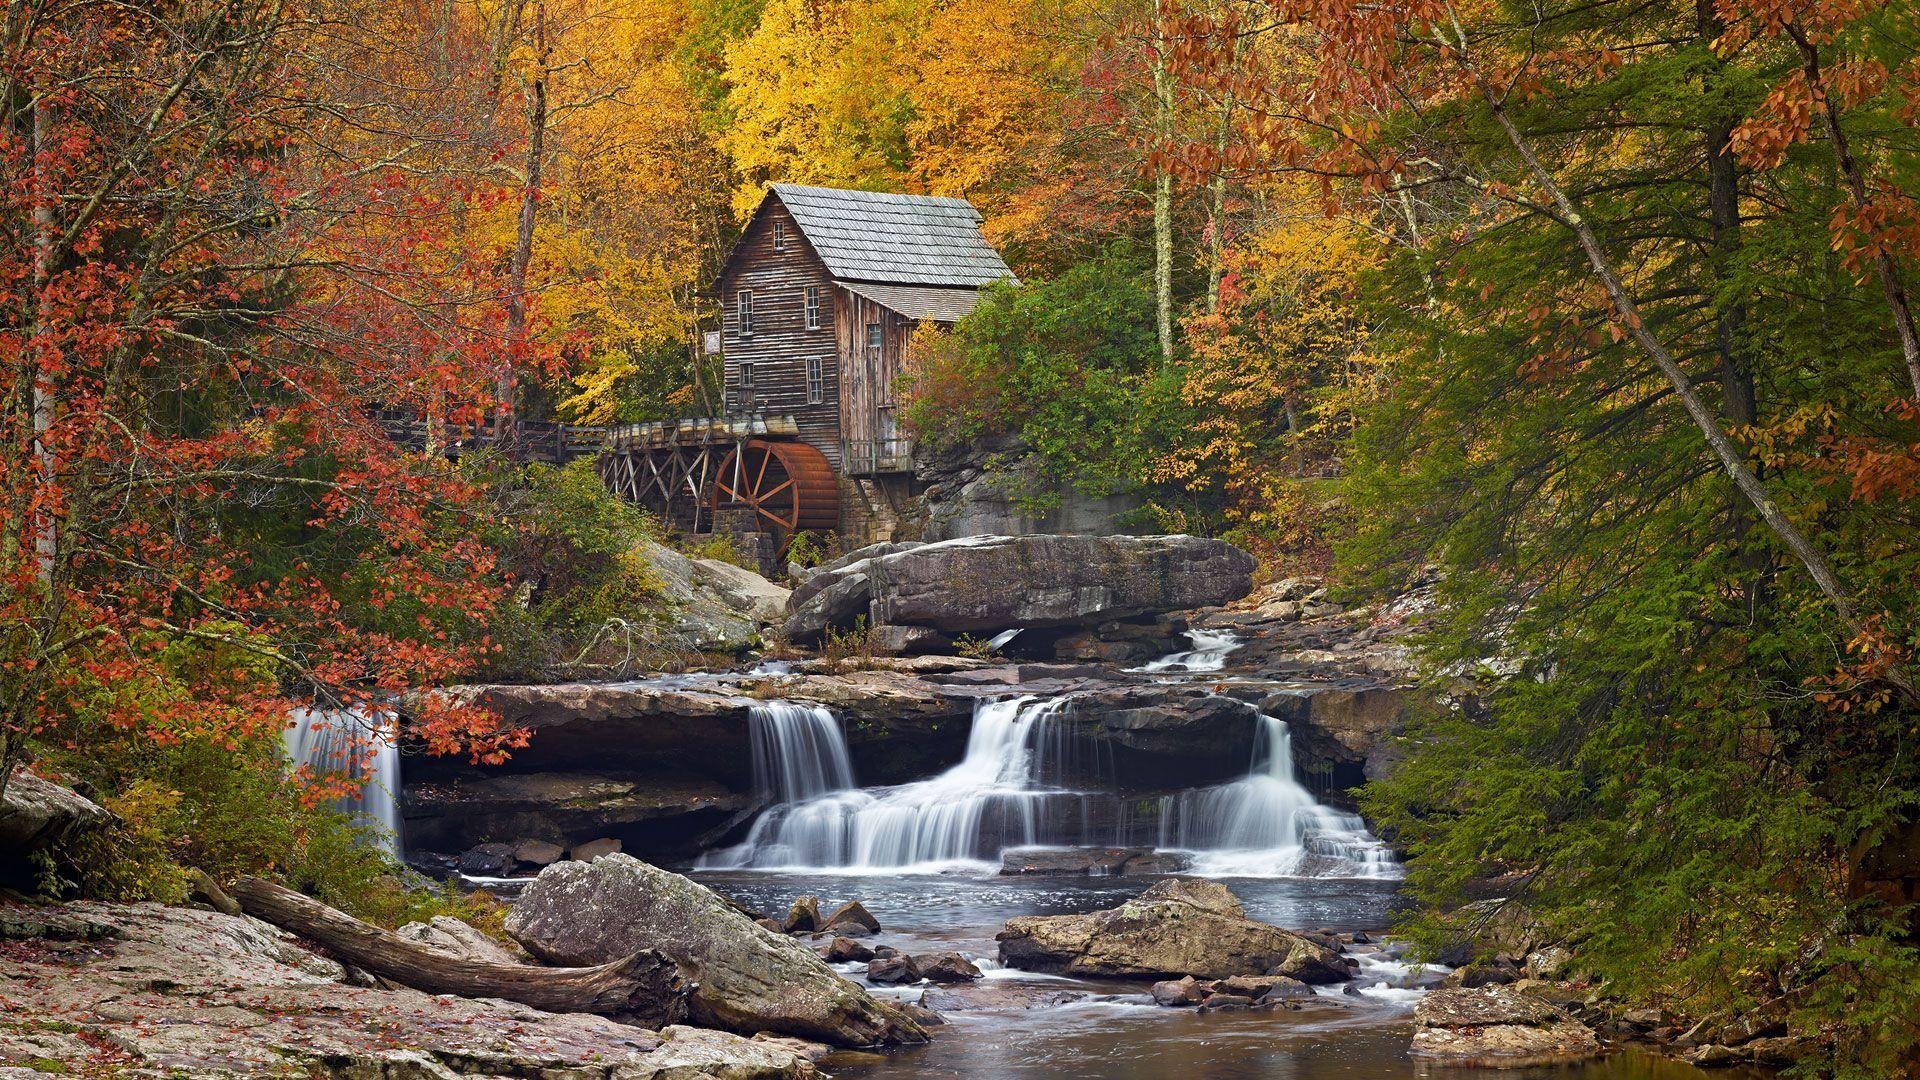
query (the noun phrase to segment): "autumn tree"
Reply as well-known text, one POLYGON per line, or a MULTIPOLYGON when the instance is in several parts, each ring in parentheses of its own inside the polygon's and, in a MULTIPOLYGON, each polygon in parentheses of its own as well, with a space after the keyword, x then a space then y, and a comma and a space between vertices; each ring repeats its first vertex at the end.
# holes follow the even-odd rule
MULTIPOLYGON (((0 463, 8 526, 0 542, 0 784, 33 740, 58 739, 82 720, 159 745, 190 738, 218 743, 277 736, 295 704, 387 710, 407 690, 454 678, 485 653, 488 553, 435 520, 459 509, 469 493, 440 466, 397 448, 374 419, 377 405, 477 416, 501 322, 499 283, 435 226, 456 196, 405 182, 440 150, 425 135, 459 136, 315 57, 350 45, 325 25, 379 26, 377 14, 329 8, 299 15, 280 5, 182 3, 153 6, 27 5, 0 26, 6 237, 0 248, 7 432, 0 463)), ((516 738, 487 716, 427 703, 418 731, 435 750, 495 755, 516 738)))

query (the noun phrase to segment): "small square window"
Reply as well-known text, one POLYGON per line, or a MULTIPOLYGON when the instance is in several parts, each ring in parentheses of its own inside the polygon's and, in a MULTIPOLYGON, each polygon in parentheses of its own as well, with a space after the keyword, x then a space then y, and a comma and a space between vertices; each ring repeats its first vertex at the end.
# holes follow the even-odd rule
POLYGON ((810 285, 805 288, 804 297, 805 327, 810 330, 816 330, 821 328, 821 299, 819 286, 810 285))
POLYGON ((787 234, 785 222, 775 221, 772 226, 773 246, 774 251, 785 251, 787 247, 787 234))
POLYGON ((818 355, 807 358, 807 399, 809 404, 821 404, 824 400, 824 359, 818 355))
POLYGON ((876 322, 867 324, 867 348, 875 350, 881 349, 883 341, 883 332, 881 323, 876 322))
POLYGON ((746 391, 754 388, 754 365, 750 362, 741 362, 738 368, 738 376, 739 386, 746 391))
POLYGON ((740 289, 737 295, 737 312, 738 330, 741 336, 750 336, 754 333, 753 310, 753 297, 751 289, 740 289))

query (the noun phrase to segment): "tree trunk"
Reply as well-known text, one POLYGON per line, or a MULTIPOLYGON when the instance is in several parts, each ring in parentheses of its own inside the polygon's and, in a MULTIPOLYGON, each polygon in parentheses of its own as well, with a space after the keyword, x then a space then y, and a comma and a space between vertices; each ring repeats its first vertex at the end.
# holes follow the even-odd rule
POLYGON ((35 309, 34 346, 30 351, 32 358, 28 373, 31 380, 33 448, 37 481, 42 487, 42 498, 35 510, 34 544, 37 575, 42 588, 52 593, 58 537, 54 511, 49 502, 57 479, 50 440, 55 414, 55 395, 45 376, 43 351, 51 320, 50 287, 52 250, 55 236, 54 194, 47 190, 42 162, 49 136, 46 101, 37 100, 31 105, 34 163, 32 167, 33 239, 32 283, 35 309))
POLYGON ((302 894, 256 878, 246 877, 237 882, 230 893, 246 913, 322 945, 332 957, 378 976, 428 993, 508 1000, 553 1013, 582 1012, 634 1018, 655 1025, 683 1020, 688 986, 679 965, 650 949, 598 967, 564 968, 488 963, 459 959, 361 921, 302 894))
MULTIPOLYGON (((1785 29, 1798 48, 1802 62, 1802 69, 1849 192, 1855 211, 1865 212, 1870 206, 1863 171, 1852 153, 1849 141, 1839 122, 1839 108, 1825 83, 1817 49, 1797 24, 1788 21, 1785 29)), ((1880 237, 1875 237, 1875 267, 1891 312, 1916 401, 1920 403, 1920 340, 1905 289, 1890 251, 1880 237)))
MULTIPOLYGON (((1773 501, 1770 491, 1751 470, 1670 350, 1647 328, 1634 298, 1625 288, 1592 227, 1537 156, 1532 145, 1506 110, 1502 97, 1472 61, 1468 39, 1456 16, 1453 21, 1456 42, 1439 41, 1444 49, 1453 52, 1465 72, 1474 80, 1493 116, 1529 173, 1574 235, 1605 290, 1627 334, 1661 370, 1727 475, 1784 546, 1800 561, 1834 611, 1848 642, 1860 638, 1864 628, 1845 590, 1823 553, 1813 544, 1773 501)), ((1910 699, 1915 695, 1902 667, 1891 658, 1887 659, 1887 678, 1910 699)))
POLYGON ((1151 54, 1151 73, 1153 85, 1153 201, 1154 296, 1158 342, 1163 360, 1171 360, 1174 353, 1172 283, 1173 239, 1172 225, 1173 178, 1170 166, 1164 157, 1171 151, 1173 97, 1172 78, 1166 57, 1170 46, 1165 34, 1165 13, 1156 3, 1151 54))
POLYGON ((508 297, 506 327, 509 347, 497 378, 495 442, 503 444, 511 442, 516 391, 516 367, 527 348, 527 276, 532 254, 541 189, 548 110, 548 70, 550 47, 547 37, 544 2, 536 1, 533 6, 534 70, 527 89, 526 108, 528 141, 514 251, 509 266, 508 297))

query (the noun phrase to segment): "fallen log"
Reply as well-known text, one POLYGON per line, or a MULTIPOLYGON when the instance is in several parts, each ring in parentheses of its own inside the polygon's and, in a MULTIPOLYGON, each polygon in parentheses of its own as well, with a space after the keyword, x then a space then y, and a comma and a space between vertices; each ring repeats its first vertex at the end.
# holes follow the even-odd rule
POLYGON ((619 960, 593 967, 554 967, 491 963, 460 959, 363 922, 303 894, 248 876, 236 882, 230 894, 246 913, 323 946, 332 957, 385 979, 429 993, 508 1000, 555 1013, 580 1012, 622 1017, 655 1026, 679 1022, 686 1017, 685 999, 692 987, 677 964, 654 950, 643 950, 619 960))

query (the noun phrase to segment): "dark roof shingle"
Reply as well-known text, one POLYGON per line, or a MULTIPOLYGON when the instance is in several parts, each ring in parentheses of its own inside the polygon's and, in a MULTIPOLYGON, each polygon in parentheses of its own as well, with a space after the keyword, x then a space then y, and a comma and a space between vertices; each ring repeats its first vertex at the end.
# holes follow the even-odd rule
POLYGON ((981 216, 965 199, 880 193, 779 183, 771 185, 772 194, 782 201, 811 245, 837 280, 896 284, 973 287, 1014 277, 1000 255, 987 243, 980 229, 981 216))
POLYGON ((845 283, 844 288, 877 303, 910 319, 947 323, 956 322, 976 308, 983 296, 978 289, 970 287, 927 287, 855 283, 845 283))

